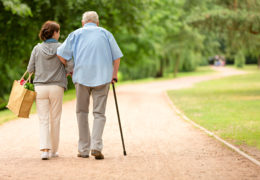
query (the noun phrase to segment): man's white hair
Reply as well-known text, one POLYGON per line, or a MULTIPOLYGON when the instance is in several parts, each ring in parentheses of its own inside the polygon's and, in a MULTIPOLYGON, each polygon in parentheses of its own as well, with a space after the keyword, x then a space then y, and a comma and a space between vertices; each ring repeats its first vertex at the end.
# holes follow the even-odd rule
POLYGON ((82 16, 82 20, 84 23, 91 22, 96 23, 96 24, 99 22, 99 18, 98 14, 94 11, 89 11, 85 12, 82 16))

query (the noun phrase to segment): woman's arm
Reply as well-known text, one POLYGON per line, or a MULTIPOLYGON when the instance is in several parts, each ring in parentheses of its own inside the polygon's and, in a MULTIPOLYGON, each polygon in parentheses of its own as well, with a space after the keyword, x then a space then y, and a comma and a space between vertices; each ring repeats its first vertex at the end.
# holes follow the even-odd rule
POLYGON ((62 57, 58 55, 57 56, 62 63, 66 66, 67 63, 65 59, 62 57))
POLYGON ((30 74, 31 73, 35 72, 35 60, 36 56, 35 58, 36 50, 36 49, 35 46, 31 54, 28 66, 27 65, 27 70, 30 74))

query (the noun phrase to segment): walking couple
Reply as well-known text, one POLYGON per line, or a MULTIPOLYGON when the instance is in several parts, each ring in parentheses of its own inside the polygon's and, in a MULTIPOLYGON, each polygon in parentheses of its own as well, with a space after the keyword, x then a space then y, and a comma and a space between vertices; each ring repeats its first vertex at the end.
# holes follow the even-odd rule
POLYGON ((52 157, 58 157, 58 152, 60 128, 60 121, 62 109, 62 102, 64 91, 67 87, 67 80, 66 75, 73 71, 72 79, 75 85, 77 98, 76 109, 79 133, 78 150, 78 157, 88 158, 90 152, 97 159, 104 159, 102 152, 103 145, 102 140, 102 136, 106 120, 105 113, 107 99, 110 83, 115 83, 117 80, 117 76, 120 60, 123 55, 112 34, 105 29, 99 26, 99 19, 98 14, 94 11, 88 11, 83 14, 82 19, 82 27, 72 32, 62 44, 58 42, 60 34, 60 27, 58 23, 54 21, 48 21, 44 23, 40 31, 39 36, 43 42, 36 45, 32 51, 30 60, 27 69, 29 73, 35 72, 34 84, 37 94, 36 99, 36 103, 40 126, 40 141, 41 159, 46 160, 52 157), (94 119, 92 137, 90 134, 88 119, 89 107, 89 100, 91 93, 93 98, 93 109, 94 119))

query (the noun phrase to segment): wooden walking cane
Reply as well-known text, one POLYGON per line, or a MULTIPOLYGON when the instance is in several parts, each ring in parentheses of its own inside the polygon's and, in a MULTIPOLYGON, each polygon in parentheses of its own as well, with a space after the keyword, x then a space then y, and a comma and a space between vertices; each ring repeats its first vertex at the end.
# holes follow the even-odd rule
MULTIPOLYGON (((124 141, 122 129, 121 124, 119 112, 117 100, 115 88, 114 81, 112 84, 114 97, 116 106, 117 113, 119 126, 120 130, 121 137, 123 149, 123 153, 125 157, 127 154, 126 153, 124 141)), ((117 82, 117 79, 113 79, 113 80, 117 82)))

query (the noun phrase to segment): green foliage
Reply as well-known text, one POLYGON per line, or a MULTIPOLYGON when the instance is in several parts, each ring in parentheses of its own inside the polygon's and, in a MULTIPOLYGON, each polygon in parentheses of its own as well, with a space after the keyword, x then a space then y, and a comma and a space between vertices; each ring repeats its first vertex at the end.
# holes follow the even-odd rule
POLYGON ((6 105, 7 105, 6 101, 1 98, 0 99, 0 110, 5 109, 6 105))
POLYGON ((245 64, 245 57, 242 51, 239 51, 235 56, 235 63, 236 67, 243 68, 245 64))
POLYGON ((207 0, 196 5, 195 9, 186 20, 187 23, 193 27, 205 32, 214 32, 220 39, 224 40, 226 47, 225 52, 228 57, 233 58, 237 55, 236 51, 244 51, 245 55, 259 56, 260 40, 260 0, 249 0, 241 1, 235 0, 231 1, 227 0, 207 0), (204 9, 202 10, 198 7, 203 4, 204 9))
POLYGON ((30 8, 25 4, 20 2, 22 1, 19 0, 1 0, 1 1, 3 5, 5 10, 7 11, 11 11, 13 13, 11 14, 16 14, 20 16, 32 16, 32 14, 30 8))
POLYGON ((194 71, 197 67, 201 61, 201 57, 199 53, 197 54, 191 51, 187 50, 186 50, 184 54, 182 56, 181 63, 179 69, 185 72, 194 71))
MULTIPOLYGON (((100 25, 113 33, 124 55, 120 68, 120 76, 121 80, 127 80, 144 78, 149 77, 163 77, 165 74, 172 73, 176 76, 179 71, 194 71, 198 65, 204 65, 208 63, 208 59, 218 54, 222 54, 231 59, 235 57, 238 51, 243 51, 244 56, 250 56, 254 58, 260 55, 260 38, 258 34, 260 27, 260 0, 252 0, 240 1, 234 4, 235 1, 207 0, 203 1, 197 0, 185 0, 181 1, 177 0, 127 0, 123 1, 113 0, 98 0, 94 1, 86 0, 0 0, 0 21, 4 23, 0 24, 1 35, 0 38, 0 67, 1 71, 0 78, 1 83, 0 92, 0 98, 6 100, 14 79, 19 79, 25 70, 32 50, 35 45, 40 42, 38 34, 42 24, 47 20, 54 20, 60 23, 61 27, 61 31, 60 42, 64 41, 68 34, 76 29, 81 27, 81 17, 84 12, 89 10, 93 10, 97 11, 100 17, 100 25)), ((73 82, 69 78, 69 88, 74 88, 73 82)))
MULTIPOLYGON (((1 34, 0 39, 0 67, 1 71, 0 78, 1 83, 0 92, 0 97, 7 100, 6 95, 10 92, 13 80, 20 79, 26 68, 32 50, 35 45, 40 42, 38 36, 41 26, 46 20, 55 20, 59 22, 61 26, 61 36, 60 41, 63 41, 71 31, 81 27, 81 17, 84 12, 88 10, 94 10, 98 12, 100 17, 100 25, 111 31, 115 36, 126 57, 126 62, 129 64, 134 64, 140 58, 135 58, 140 55, 135 51, 140 48, 146 41, 141 41, 138 37, 138 33, 141 21, 140 17, 142 14, 138 11, 143 8, 144 3, 137 0, 125 1, 123 5, 115 0, 114 1, 100 0, 96 1, 80 0, 25 0, 21 1, 17 0, 0 0, 0 19, 2 23, 0 25, 1 34), (129 47, 129 42, 132 42, 132 51, 129 47)), ((73 87, 70 79, 69 88, 73 87)), ((140 54, 144 51, 143 49, 140 54)))

